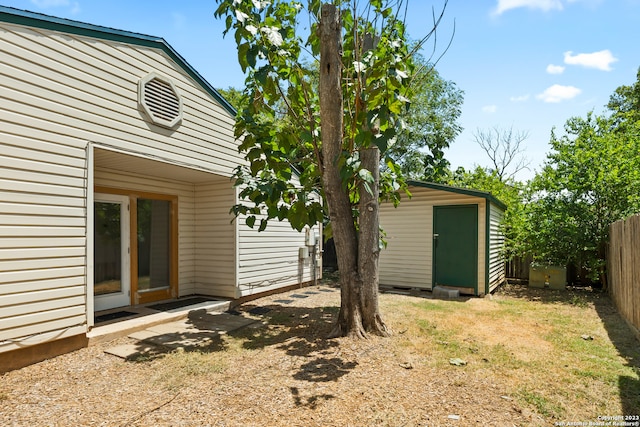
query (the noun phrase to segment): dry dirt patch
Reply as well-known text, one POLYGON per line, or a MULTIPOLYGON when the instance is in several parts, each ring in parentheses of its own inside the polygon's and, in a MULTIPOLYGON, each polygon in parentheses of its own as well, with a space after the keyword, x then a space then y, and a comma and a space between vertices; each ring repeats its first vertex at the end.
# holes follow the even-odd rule
MULTIPOLYGON (((215 348, 186 352, 178 351, 128 362, 102 353, 112 342, 85 349, 0 376, 0 425, 33 426, 47 425, 162 426, 418 426, 481 425, 510 426, 549 425, 557 421, 594 420, 602 414, 620 414, 626 409, 619 385, 610 383, 610 377, 581 379, 560 365, 545 373, 531 352, 536 345, 550 345, 555 353, 557 345, 551 338, 558 324, 534 320, 526 310, 527 298, 521 295, 500 295, 493 300, 439 301, 402 295, 382 294, 380 300, 383 316, 395 334, 390 338, 373 337, 367 340, 324 339, 338 310, 340 292, 332 286, 324 285, 258 299, 238 307, 243 313, 259 306, 271 310, 260 316, 263 325, 232 332, 218 341, 215 348), (468 363, 461 367, 448 364, 451 357, 460 357, 468 363), (567 375, 565 384, 553 384, 558 371, 567 375), (597 393, 580 392, 585 387, 597 389, 597 393), (523 339, 530 339, 532 344, 522 344, 523 339)), ((614 353, 593 307, 585 306, 578 311, 588 322, 589 331, 614 353)), ((539 304, 540 311, 562 317, 562 311, 573 306, 539 304)))

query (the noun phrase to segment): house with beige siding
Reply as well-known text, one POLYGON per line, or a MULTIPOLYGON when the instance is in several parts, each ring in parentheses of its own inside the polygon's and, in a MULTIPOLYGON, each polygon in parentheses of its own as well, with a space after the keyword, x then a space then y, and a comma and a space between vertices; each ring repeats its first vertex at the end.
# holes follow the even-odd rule
POLYGON ((304 234, 293 231, 286 221, 269 225, 264 233, 247 227, 242 217, 234 221, 229 209, 240 200, 231 178, 233 169, 243 161, 234 138, 234 110, 205 79, 163 39, 4 7, 0 7, 0 356, 54 341, 68 349, 78 346, 94 325, 95 312, 196 295, 237 299, 307 282, 320 275, 321 266, 300 258, 299 249, 308 243, 304 234))
POLYGON ((505 281, 505 264, 500 252, 504 242, 500 227, 506 206, 489 193, 437 184, 409 180, 410 197, 404 197, 397 209, 390 202, 380 206, 380 224, 386 234, 387 246, 381 253, 379 261, 380 285, 385 286, 431 290, 436 286, 458 289, 461 294, 483 295, 488 294, 505 281))

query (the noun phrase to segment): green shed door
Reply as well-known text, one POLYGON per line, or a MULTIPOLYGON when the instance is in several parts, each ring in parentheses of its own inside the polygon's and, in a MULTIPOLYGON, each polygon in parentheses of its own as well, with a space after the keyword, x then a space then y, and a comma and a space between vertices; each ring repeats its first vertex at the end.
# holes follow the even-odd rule
POLYGON ((476 289, 477 285, 478 257, 478 205, 461 205, 459 206, 434 206, 434 218, 433 269, 434 285, 440 285, 471 288, 476 289))

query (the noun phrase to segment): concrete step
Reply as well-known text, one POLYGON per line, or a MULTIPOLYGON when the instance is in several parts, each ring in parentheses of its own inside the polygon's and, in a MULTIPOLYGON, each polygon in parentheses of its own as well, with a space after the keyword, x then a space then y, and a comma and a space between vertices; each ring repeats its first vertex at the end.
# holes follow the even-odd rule
POLYGON ((460 297, 460 293, 458 289, 450 289, 439 286, 435 286, 432 291, 432 297, 440 299, 454 299, 460 297))
POLYGON ((188 318, 191 312, 202 310, 207 313, 224 312, 230 308, 231 301, 209 301, 172 310, 147 314, 127 320, 119 321, 105 325, 95 327, 86 334, 89 341, 89 345, 110 341, 118 338, 123 337, 135 332, 144 330, 154 326, 168 323, 188 318))

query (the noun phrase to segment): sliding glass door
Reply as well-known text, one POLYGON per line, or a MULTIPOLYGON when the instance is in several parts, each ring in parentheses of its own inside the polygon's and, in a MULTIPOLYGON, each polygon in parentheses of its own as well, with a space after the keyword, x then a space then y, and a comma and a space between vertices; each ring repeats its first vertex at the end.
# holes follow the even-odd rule
POLYGON ((165 195, 96 187, 94 211, 94 298, 96 311, 123 306, 134 305, 173 298, 177 297, 178 266, 177 197, 165 195))

